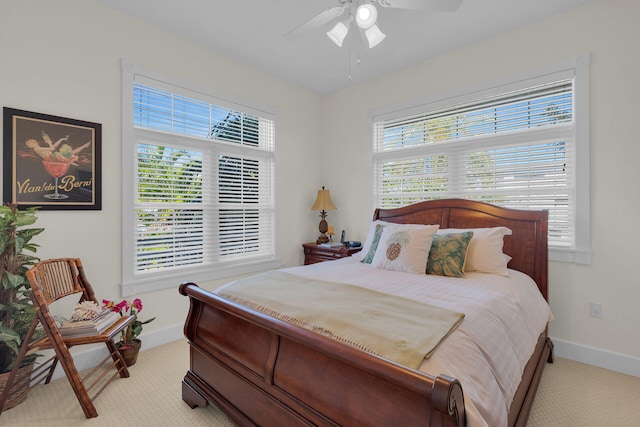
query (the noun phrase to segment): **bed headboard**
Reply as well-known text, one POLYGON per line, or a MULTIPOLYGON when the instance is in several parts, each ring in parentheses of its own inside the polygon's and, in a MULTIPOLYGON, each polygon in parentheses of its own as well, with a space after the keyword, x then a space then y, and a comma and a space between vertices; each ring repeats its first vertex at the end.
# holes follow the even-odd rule
POLYGON ((533 278, 545 300, 548 300, 547 278, 548 262, 547 240, 548 236, 548 210, 521 210, 504 208, 489 204, 465 199, 444 199, 425 201, 396 209, 376 209, 372 220, 380 220, 396 223, 429 224, 440 224, 440 228, 480 228, 500 226, 505 226, 512 230, 512 236, 505 236, 503 252, 512 257, 508 265, 509 268, 523 272, 533 278))

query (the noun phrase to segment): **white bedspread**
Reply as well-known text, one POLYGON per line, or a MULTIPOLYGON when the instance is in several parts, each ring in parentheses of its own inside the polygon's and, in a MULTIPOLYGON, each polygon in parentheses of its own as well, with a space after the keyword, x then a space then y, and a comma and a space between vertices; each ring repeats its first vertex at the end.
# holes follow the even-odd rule
POLYGON ((538 337, 552 318, 551 311, 532 280, 525 274, 509 269, 509 277, 479 273, 468 273, 465 278, 450 278, 432 275, 422 275, 377 269, 354 258, 345 258, 340 260, 284 269, 288 272, 310 278, 355 285, 463 312, 466 320, 440 346, 434 354, 420 366, 420 370, 433 375, 446 374, 459 379, 463 387, 468 426, 506 426, 509 408, 527 362, 537 342, 538 337))

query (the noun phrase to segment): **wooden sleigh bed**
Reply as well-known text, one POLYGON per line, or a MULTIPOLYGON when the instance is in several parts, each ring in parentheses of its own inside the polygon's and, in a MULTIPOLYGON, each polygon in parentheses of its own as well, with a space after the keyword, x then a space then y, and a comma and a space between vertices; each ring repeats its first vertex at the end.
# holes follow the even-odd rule
MULTIPOLYGON (((430 375, 403 366, 261 313, 202 289, 192 283, 183 283, 179 289, 180 294, 190 297, 190 309, 183 329, 190 345, 190 368, 182 381, 182 399, 193 408, 211 403, 219 407, 236 425, 282 425, 439 426, 466 426, 463 385, 456 378, 456 372, 435 372, 430 375)), ((511 257, 508 267, 525 273, 535 281, 542 296, 547 300, 547 212, 506 209, 487 204, 459 199, 420 202, 400 209, 376 210, 373 219, 402 224, 439 224, 441 228, 474 228, 504 226, 512 230, 512 235, 504 237, 504 253, 511 257)), ((552 344, 545 329, 530 357, 508 413, 508 425, 525 426, 545 363, 553 358, 552 344)))

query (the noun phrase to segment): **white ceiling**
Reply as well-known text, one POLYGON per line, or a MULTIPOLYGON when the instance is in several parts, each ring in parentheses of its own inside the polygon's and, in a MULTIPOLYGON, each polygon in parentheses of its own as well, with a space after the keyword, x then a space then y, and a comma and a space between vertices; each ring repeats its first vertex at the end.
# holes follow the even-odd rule
POLYGON ((328 93, 387 73, 481 40, 587 3, 592 0, 464 0, 456 12, 451 13, 378 7, 378 26, 388 37, 374 49, 369 49, 359 32, 352 30, 340 49, 325 34, 337 21, 327 24, 324 28, 296 41, 283 37, 287 32, 326 9, 341 3, 337 0, 97 0, 102 3, 206 47, 214 51, 318 93, 328 93))

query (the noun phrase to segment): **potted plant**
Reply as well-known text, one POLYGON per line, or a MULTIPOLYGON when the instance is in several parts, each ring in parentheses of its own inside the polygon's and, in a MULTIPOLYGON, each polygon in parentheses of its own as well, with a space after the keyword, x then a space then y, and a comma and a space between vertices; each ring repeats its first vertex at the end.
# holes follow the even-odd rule
MULTIPOLYGON (((37 220, 35 207, 20 212, 16 204, 4 203, 0 208, 0 262, 1 274, 0 297, 0 400, 4 392, 4 386, 15 363, 21 346, 36 315, 35 311, 30 298, 30 287, 25 275, 26 271, 40 260, 33 255, 36 251, 37 245, 31 243, 31 239, 42 232, 43 228, 30 228, 37 220)), ((26 397, 31 373, 37 354, 32 354, 24 357, 3 409, 7 409, 21 403, 26 397)))
POLYGON ((136 298, 131 302, 124 300, 117 304, 113 301, 107 300, 103 300, 103 307, 119 313, 122 316, 129 315, 136 316, 135 320, 122 331, 120 341, 116 343, 116 347, 124 359, 127 366, 131 366, 136 363, 139 350, 141 346, 141 340, 137 338, 142 331, 144 325, 153 321, 156 317, 143 321, 139 320, 137 316, 142 310, 142 303, 140 299, 136 298))

